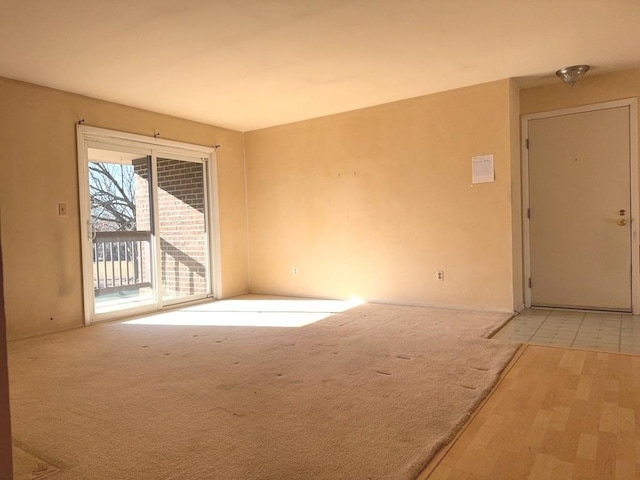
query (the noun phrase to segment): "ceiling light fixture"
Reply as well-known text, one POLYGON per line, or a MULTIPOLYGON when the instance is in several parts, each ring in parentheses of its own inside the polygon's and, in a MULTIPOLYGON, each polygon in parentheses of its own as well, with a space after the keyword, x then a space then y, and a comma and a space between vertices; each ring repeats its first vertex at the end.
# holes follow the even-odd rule
POLYGON ((572 86, 586 74, 590 67, 589 65, 576 65, 563 68, 557 71, 556 74, 561 80, 568 84, 572 86))

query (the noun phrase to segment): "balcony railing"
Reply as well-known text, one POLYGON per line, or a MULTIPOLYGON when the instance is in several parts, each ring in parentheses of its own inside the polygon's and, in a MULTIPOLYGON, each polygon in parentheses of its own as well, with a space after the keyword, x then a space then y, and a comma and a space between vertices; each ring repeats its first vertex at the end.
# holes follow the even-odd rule
POLYGON ((135 231, 131 232, 96 232, 93 243, 94 290, 96 296, 119 292, 134 290, 151 286, 150 275, 148 268, 148 262, 150 257, 151 235, 149 231, 135 231))

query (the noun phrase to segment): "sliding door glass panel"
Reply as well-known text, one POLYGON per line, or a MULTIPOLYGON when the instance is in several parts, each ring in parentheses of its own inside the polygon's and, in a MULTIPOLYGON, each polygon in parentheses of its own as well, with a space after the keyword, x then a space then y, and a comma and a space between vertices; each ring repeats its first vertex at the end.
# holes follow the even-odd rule
POLYGON ((150 198, 150 156, 98 149, 88 148, 88 177, 90 208, 90 232, 92 239, 93 278, 95 313, 98 314, 131 308, 156 301, 153 270, 153 217, 150 198))
POLYGON ((206 234, 206 213, 204 164, 167 158, 157 158, 158 221, 160 245, 160 267, 163 302, 207 295, 208 290, 207 279, 208 252, 206 234))

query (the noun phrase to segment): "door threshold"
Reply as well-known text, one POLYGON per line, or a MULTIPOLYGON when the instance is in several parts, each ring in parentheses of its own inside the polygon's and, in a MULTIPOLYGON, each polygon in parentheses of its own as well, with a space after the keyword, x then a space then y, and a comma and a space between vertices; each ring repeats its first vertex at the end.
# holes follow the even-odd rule
POLYGON ((557 306, 533 305, 529 307, 529 309, 540 310, 547 310, 562 311, 583 313, 626 314, 632 315, 631 309, 606 309, 578 307, 557 306))

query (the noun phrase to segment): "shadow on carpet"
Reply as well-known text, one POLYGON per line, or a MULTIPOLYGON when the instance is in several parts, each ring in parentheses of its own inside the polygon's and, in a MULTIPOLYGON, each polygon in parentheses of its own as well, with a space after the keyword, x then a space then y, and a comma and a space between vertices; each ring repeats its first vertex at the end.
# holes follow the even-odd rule
POLYGON ((59 471, 59 469, 46 461, 40 458, 34 454, 27 451, 24 446, 18 446, 15 442, 12 446, 13 466, 13 480, 43 480, 49 478, 59 471))

